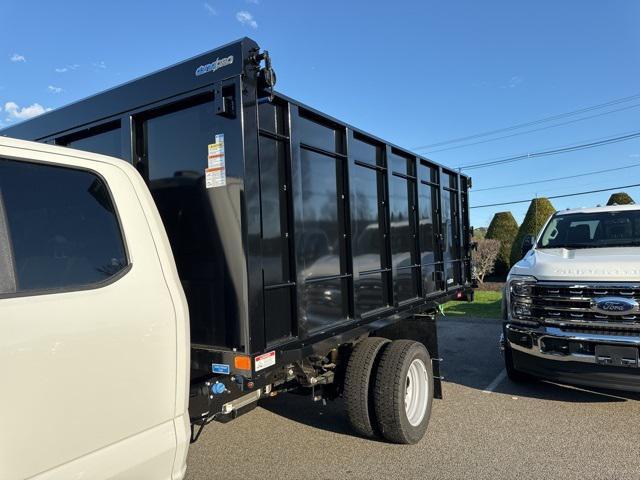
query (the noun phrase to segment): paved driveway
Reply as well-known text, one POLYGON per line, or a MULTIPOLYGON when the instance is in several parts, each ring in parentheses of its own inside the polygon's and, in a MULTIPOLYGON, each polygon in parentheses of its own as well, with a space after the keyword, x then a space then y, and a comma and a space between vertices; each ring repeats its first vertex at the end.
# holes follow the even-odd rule
POLYGON ((498 321, 446 318, 439 322, 441 354, 444 358, 444 400, 435 402, 429 429, 424 439, 416 446, 400 446, 358 438, 351 433, 339 400, 322 406, 305 397, 283 395, 267 401, 252 412, 227 424, 214 423, 206 428, 199 441, 191 447, 188 464, 188 479, 337 479, 345 478, 460 479, 466 478, 507 479, 640 479, 640 396, 573 388, 540 382, 519 386, 505 379, 500 355, 496 347, 501 325, 498 321))

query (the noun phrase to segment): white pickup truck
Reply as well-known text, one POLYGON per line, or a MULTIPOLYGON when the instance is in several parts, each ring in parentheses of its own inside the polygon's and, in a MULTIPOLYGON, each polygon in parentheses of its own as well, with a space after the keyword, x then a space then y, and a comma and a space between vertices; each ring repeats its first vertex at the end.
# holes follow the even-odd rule
POLYGON ((640 205, 614 206, 559 211, 551 216, 538 238, 526 237, 522 247, 524 258, 511 268, 503 297, 504 328, 501 342, 508 375, 515 380, 524 380, 530 375, 568 383, 640 392, 640 365, 639 361, 640 329, 640 205))
POLYGON ((165 230, 151 195, 137 171, 130 164, 106 156, 64 148, 0 137, 0 376, 3 390, 0 399, 0 479, 183 479, 190 436, 190 421, 188 411, 190 337, 187 305, 165 230))

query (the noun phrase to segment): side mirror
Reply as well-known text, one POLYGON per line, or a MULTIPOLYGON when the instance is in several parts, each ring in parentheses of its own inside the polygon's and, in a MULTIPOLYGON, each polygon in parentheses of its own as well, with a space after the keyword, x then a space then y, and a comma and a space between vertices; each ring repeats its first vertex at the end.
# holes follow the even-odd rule
POLYGON ((522 241, 521 250, 521 258, 525 256, 528 252, 528 251, 532 249, 535 243, 535 237, 532 235, 525 235, 522 241))

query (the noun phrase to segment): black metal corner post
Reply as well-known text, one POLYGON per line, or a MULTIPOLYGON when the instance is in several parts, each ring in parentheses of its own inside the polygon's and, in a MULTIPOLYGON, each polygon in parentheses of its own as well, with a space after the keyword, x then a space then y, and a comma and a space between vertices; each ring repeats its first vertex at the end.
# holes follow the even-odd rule
POLYGON ((446 292, 448 289, 446 278, 446 267, 447 269, 445 254, 446 243, 445 238, 446 234, 443 222, 444 221, 443 212, 443 206, 445 191, 442 179, 443 175, 443 168, 440 166, 437 167, 438 195, 438 224, 439 228, 438 239, 441 264, 441 273, 438 280, 441 282, 442 291, 446 292))
POLYGON ((339 129, 343 136, 343 152, 346 156, 338 161, 342 161, 342 186, 342 204, 344 217, 343 222, 343 230, 344 246, 343 250, 345 259, 344 272, 347 276, 347 318, 351 319, 355 319, 355 274, 353 268, 353 242, 351 215, 351 189, 349 172, 353 161, 354 160, 350 154, 353 137, 353 131, 345 126, 339 129))
POLYGON ((444 237, 442 231, 442 201, 440 187, 440 173, 438 167, 433 167, 435 171, 436 177, 432 183, 430 192, 432 196, 436 196, 432 200, 434 205, 433 210, 434 245, 435 253, 434 257, 435 265, 434 271, 436 286, 436 292, 445 292, 444 277, 444 237))
POLYGON ((465 246, 465 251, 467 256, 468 262, 467 280, 469 283, 473 283, 472 266, 472 251, 471 247, 472 243, 472 228, 470 218, 470 200, 471 202, 470 193, 470 183, 468 177, 465 182, 466 208, 466 217, 467 239, 467 243, 465 246))
POLYGON ((297 327, 298 337, 303 343, 308 336, 309 329, 305 305, 305 279, 303 275, 304 267, 304 260, 302 255, 304 246, 299 244, 302 240, 302 227, 304 217, 302 195, 301 151, 300 147, 299 116, 299 106, 287 101, 288 107, 290 147, 289 155, 290 161, 290 171, 291 177, 290 194, 293 210, 292 214, 293 218, 291 229, 295 232, 293 249, 294 253, 295 286, 295 316, 297 327))
POLYGON ((458 218, 458 223, 459 239, 458 246, 460 265, 460 285, 464 284, 466 265, 466 260, 463 256, 467 250, 464 247, 466 243, 466 225, 465 218, 462 216, 466 215, 465 211, 462 207, 462 197, 464 193, 462 187, 462 177, 458 171, 456 175, 458 218))
POLYGON ((457 258, 459 265, 459 285, 464 285, 463 281, 464 277, 463 273, 464 269, 463 249, 464 241, 464 232, 465 228, 463 219, 462 198, 461 177, 458 171, 455 175, 456 181, 456 194, 457 200, 456 204, 457 214, 457 224, 458 235, 457 250, 457 258))
POLYGON ((244 183, 241 200, 243 215, 242 225, 246 271, 246 280, 244 285, 248 299, 246 317, 241 320, 243 342, 246 353, 264 351, 266 344, 264 317, 264 298, 263 283, 261 206, 260 201, 260 181, 257 79, 260 66, 251 58, 259 52, 258 44, 244 40, 243 45, 244 74, 238 80, 237 97, 241 106, 238 121, 242 122, 243 139, 244 183))
POLYGON ((412 198, 410 198, 410 206, 412 210, 413 236, 414 234, 413 244, 412 259, 414 267, 413 272, 417 271, 418 278, 416 291, 419 298, 424 298, 423 278, 422 257, 420 246, 420 214, 419 191, 420 181, 418 171, 418 167, 420 160, 417 156, 410 157, 412 168, 407 172, 413 179, 412 198))
POLYGON ((284 169, 284 182, 286 186, 286 191, 282 193, 285 200, 283 205, 286 205, 286 226, 287 248, 286 252, 287 258, 287 280, 291 285, 290 313, 291 317, 291 336, 296 339, 299 335, 299 326, 297 321, 298 295, 297 287, 298 283, 296 276, 298 269, 296 261, 296 233, 294 213, 293 209, 294 201, 293 203, 292 150, 292 142, 291 138, 292 124, 290 106, 290 102, 282 102, 282 108, 284 119, 284 134, 287 138, 285 142, 284 169))
POLYGON ((471 236, 470 207, 470 203, 471 199, 470 196, 471 182, 469 177, 465 177, 465 190, 464 192, 466 200, 465 225, 467 230, 466 231, 466 237, 465 252, 467 256, 467 280, 469 283, 473 283, 472 272, 472 259, 471 257, 472 253, 471 246, 472 240, 471 236))
POLYGON ((421 217, 421 208, 420 197, 421 189, 424 187, 420 177, 420 170, 421 158, 416 156, 415 161, 415 175, 416 179, 415 184, 416 230, 417 256, 419 279, 419 296, 424 299, 428 294, 424 279, 423 253, 422 250, 422 234, 420 225, 421 217))
POLYGON ((121 118, 121 136, 123 159, 127 161, 133 165, 135 158, 134 144, 135 145, 133 118, 129 113, 121 118))
POLYGON ((393 265, 393 254, 391 244, 391 224, 390 201, 390 183, 392 173, 389 164, 389 159, 391 155, 391 145, 385 144, 383 159, 384 167, 384 196, 383 200, 384 204, 384 236, 385 242, 386 260, 384 268, 389 269, 385 274, 385 284, 387 295, 389 305, 393 307, 397 306, 394 286, 396 282, 397 273, 393 265))
POLYGON ((352 152, 352 148, 354 141, 354 134, 353 129, 346 127, 346 157, 348 176, 348 189, 347 189, 349 200, 348 208, 349 218, 349 237, 348 241, 350 252, 350 257, 349 261, 351 274, 349 295, 350 297, 351 313, 354 319, 359 315, 356 311, 356 285, 360 278, 360 274, 358 270, 354 269, 353 252, 357 250, 353 243, 357 240, 353 234, 353 227, 351 211, 351 197, 353 193, 352 189, 351 180, 355 166, 355 158, 352 152))
POLYGON ((132 163, 133 165, 143 178, 148 185, 149 179, 149 171, 147 149, 147 144, 148 140, 147 135, 147 129, 145 125, 145 120, 141 116, 131 115, 131 121, 132 163))

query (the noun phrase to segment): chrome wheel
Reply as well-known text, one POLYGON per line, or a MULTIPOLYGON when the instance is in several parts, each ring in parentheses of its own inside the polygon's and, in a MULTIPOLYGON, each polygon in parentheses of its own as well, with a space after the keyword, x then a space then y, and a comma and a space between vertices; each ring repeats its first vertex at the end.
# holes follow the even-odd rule
POLYGON ((417 426, 422 422, 427 410, 429 395, 429 388, 428 375, 426 367, 422 360, 418 359, 414 359, 408 370, 406 379, 405 396, 405 410, 409 423, 413 426, 417 426))

